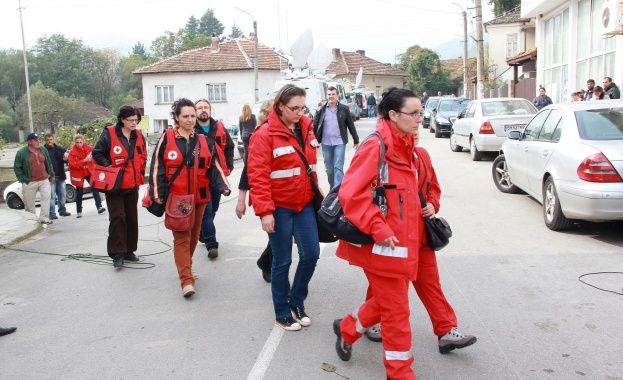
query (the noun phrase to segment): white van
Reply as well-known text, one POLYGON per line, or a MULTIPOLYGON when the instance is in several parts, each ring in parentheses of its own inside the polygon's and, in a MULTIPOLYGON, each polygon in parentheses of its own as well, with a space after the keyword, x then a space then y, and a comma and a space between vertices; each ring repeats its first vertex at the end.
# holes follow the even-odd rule
POLYGON ((300 79, 285 79, 276 81, 275 86, 275 92, 279 91, 285 84, 292 84, 298 87, 305 89, 307 93, 306 100, 306 104, 312 117, 321 106, 326 102, 327 82, 324 80, 312 78, 302 78, 300 79))

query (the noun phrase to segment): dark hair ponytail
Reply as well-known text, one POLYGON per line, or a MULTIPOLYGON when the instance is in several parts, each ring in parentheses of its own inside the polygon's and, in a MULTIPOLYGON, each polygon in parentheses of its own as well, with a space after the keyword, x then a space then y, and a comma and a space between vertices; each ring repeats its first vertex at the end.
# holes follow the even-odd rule
POLYGON ((382 95, 382 99, 378 106, 378 111, 380 116, 388 121, 390 119, 389 115, 389 111, 394 110, 392 111, 399 112, 402 108, 406 98, 417 98, 416 94, 412 91, 407 89, 401 89, 394 87, 389 87, 383 91, 382 95))

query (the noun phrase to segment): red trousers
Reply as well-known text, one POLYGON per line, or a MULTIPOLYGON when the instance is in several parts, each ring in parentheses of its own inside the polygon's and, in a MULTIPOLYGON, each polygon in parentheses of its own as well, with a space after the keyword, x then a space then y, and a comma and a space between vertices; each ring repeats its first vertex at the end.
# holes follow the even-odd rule
POLYGON ((195 219, 193 229, 189 231, 172 231, 174 240, 174 257, 181 283, 182 288, 187 285, 194 285, 195 281, 194 277, 192 274, 192 258, 197 244, 202 222, 203 215, 206 204, 195 204, 195 219))
POLYGON ((392 278, 376 275, 363 269, 368 279, 372 295, 368 300, 355 311, 343 319, 340 327, 343 338, 347 343, 352 344, 362 336, 366 329, 380 322, 382 323, 383 344, 384 352, 384 361, 387 377, 393 380, 415 380, 416 376, 411 367, 414 360, 411 350, 412 338, 409 318, 410 314, 408 295, 409 281, 405 279, 392 278))

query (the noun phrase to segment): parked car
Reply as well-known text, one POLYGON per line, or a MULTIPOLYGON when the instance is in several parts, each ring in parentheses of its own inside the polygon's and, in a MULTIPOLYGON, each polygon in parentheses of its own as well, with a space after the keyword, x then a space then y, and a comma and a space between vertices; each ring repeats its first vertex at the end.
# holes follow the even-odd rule
POLYGON ((510 131, 515 130, 522 130, 538 111, 528 100, 519 98, 494 98, 473 101, 459 114, 450 131, 450 149, 455 152, 461 152, 464 147, 469 147, 472 160, 477 161, 481 160, 483 152, 498 152, 510 131))
POLYGON ((425 105, 423 105, 424 110, 423 113, 423 127, 427 129, 430 125, 430 119, 431 111, 434 109, 438 102, 441 97, 437 97, 433 96, 434 97, 429 97, 425 105))
POLYGON ((352 119, 355 121, 360 119, 361 112, 361 108, 356 104, 353 97, 348 97, 350 98, 346 98, 346 101, 342 104, 345 104, 349 109, 352 119))
POLYGON ((445 134, 449 135, 453 123, 457 116, 472 100, 468 98, 447 98, 443 97, 438 101, 436 105, 432 110, 430 116, 430 121, 429 130, 431 133, 435 133, 435 137, 438 138, 445 134))
MULTIPOLYGON (((12 209, 24 209, 22 185, 21 183, 16 181, 10 184, 4 191, 4 198, 8 207, 12 209)), ((77 194, 77 189, 69 182, 69 173, 67 170, 66 175, 68 179, 66 181, 66 203, 71 203, 75 202, 77 194)), ((84 194, 91 193, 91 189, 89 184, 85 179, 84 184, 84 194)), ((38 205, 40 201, 40 195, 38 192, 35 200, 38 205)))
POLYGON ((607 101, 563 103, 551 105, 538 112, 522 131, 511 131, 492 167, 493 180, 498 189, 505 193, 514 193, 523 190, 542 204, 544 220, 547 227, 556 231, 569 229, 575 220, 600 221, 623 220, 623 103, 620 99, 607 101))

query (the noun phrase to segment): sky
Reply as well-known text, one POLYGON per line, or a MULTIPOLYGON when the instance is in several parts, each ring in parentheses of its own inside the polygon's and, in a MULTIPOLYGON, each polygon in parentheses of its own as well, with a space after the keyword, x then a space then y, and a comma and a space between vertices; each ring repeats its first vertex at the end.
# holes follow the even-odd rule
MULTIPOLYGON (((452 39, 457 39, 457 51, 461 52, 463 28, 460 6, 468 11, 468 30, 472 29, 473 0, 446 0, 424 1, 402 0, 326 0, 286 2, 272 0, 203 2, 195 1, 162 0, 21 0, 23 24, 26 49, 32 48, 40 37, 59 33, 69 38, 78 38, 91 48, 115 48, 123 56, 128 56, 134 45, 140 41, 148 49, 154 39, 169 31, 175 32, 186 25, 188 18, 193 15, 199 19, 209 7, 225 27, 224 34, 229 34, 234 23, 248 36, 253 29, 252 17, 236 9, 237 7, 249 13, 257 21, 259 44, 288 51, 291 44, 307 29, 311 29, 315 46, 321 43, 330 48, 339 48, 343 51, 365 50, 367 56, 384 63, 395 63, 397 55, 403 53, 409 46, 418 45, 432 49, 452 39)), ((0 0, 0 49, 23 49, 18 0, 0 0)), ((482 0, 484 23, 494 17, 486 0, 482 0)))

